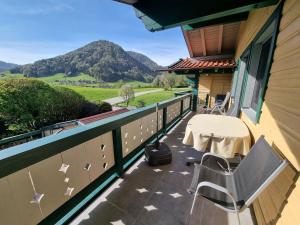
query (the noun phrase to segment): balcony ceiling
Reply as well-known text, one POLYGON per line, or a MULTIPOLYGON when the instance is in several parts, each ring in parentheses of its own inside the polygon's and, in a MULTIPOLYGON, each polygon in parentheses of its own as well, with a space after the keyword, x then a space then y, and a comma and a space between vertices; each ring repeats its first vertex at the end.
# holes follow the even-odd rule
POLYGON ((228 22, 240 21, 247 18, 248 12, 254 9, 268 6, 276 4, 279 0, 222 0, 224 1, 216 0, 203 1, 195 0, 163 0, 165 1, 157 0, 115 0, 120 2, 132 5, 136 10, 137 17, 142 20, 148 30, 152 31, 156 31, 174 27, 181 25, 187 25, 191 28, 195 28, 199 27, 228 22))
POLYGON ((185 40, 191 57, 197 57, 217 55, 232 54, 234 53, 236 44, 237 36, 240 26, 240 22, 236 22, 234 23, 224 24, 211 26, 189 30, 182 29, 185 40))

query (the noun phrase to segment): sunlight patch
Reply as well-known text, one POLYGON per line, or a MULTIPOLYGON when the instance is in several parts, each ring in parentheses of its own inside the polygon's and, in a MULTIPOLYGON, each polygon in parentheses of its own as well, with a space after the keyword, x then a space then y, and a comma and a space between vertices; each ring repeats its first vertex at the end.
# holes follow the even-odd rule
POLYGON ((140 193, 149 192, 147 189, 143 188, 139 189, 135 189, 140 193))
POLYGON ((151 205, 143 207, 148 211, 158 210, 157 209, 155 206, 151 205))

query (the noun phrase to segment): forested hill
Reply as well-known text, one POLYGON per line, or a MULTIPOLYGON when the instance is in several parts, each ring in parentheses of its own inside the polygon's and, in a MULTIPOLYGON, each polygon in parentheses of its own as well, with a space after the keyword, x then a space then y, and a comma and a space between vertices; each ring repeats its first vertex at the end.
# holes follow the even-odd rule
POLYGON ((152 70, 155 71, 159 69, 162 69, 163 67, 159 65, 148 57, 143 54, 137 52, 131 51, 127 51, 128 54, 132 57, 146 66, 152 70))
POLYGON ((12 63, 8 63, 1 61, 0 62, 0 72, 2 72, 8 70, 9 70, 16 67, 17 65, 12 63))
POLYGON ((134 52, 126 52, 123 48, 118 45, 108 41, 100 40, 101 41, 96 41, 63 55, 48 59, 39 60, 32 64, 23 65, 11 70, 12 73, 22 73, 28 77, 37 77, 50 76, 59 73, 64 73, 68 76, 72 76, 81 73, 86 73, 94 77, 99 81, 104 81, 111 82, 121 80, 151 81, 157 74, 156 69, 160 67, 146 56, 139 53, 137 54, 143 57, 136 57, 134 52))

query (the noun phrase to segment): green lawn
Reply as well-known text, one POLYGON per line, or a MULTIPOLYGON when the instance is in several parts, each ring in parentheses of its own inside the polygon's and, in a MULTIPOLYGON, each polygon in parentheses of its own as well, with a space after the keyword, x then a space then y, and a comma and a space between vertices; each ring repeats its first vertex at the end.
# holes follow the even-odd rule
POLYGON ((122 81, 117 81, 119 82, 108 82, 104 84, 107 84, 113 87, 114 88, 120 88, 123 84, 127 83, 125 84, 130 84, 133 88, 137 89, 138 88, 152 88, 152 84, 151 83, 147 83, 138 81, 130 81, 126 82, 122 81))
POLYGON ((87 100, 91 101, 102 100, 111 98, 116 97, 119 95, 119 89, 105 88, 97 88, 87 87, 69 86, 64 86, 71 89, 84 96, 87 100))
MULTIPOLYGON (((111 98, 120 96, 119 95, 119 93, 120 89, 112 88, 98 88, 88 87, 70 86, 63 86, 69 88, 84 96, 87 100, 92 101, 108 99, 111 98)), ((138 92, 152 90, 156 88, 139 88, 134 90, 136 91, 134 92, 138 92)))
MULTIPOLYGON (((136 97, 133 101, 129 102, 129 105, 133 106, 140 107, 139 102, 139 101, 143 101, 145 104, 145 106, 153 104, 159 102, 167 100, 171 98, 175 97, 174 93, 177 92, 191 90, 188 88, 174 88, 170 91, 162 91, 148 94, 136 97)), ((121 106, 125 106, 125 104, 123 102, 122 104, 118 104, 121 106)))
POLYGON ((12 74, 8 71, 6 71, 1 73, 0 74, 0 79, 11 78, 20 78, 24 77, 23 74, 12 74))

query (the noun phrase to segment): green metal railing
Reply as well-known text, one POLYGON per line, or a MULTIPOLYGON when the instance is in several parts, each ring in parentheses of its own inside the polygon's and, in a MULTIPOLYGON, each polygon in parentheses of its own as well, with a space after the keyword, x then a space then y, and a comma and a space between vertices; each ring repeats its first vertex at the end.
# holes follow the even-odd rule
POLYGON ((2 149, 14 146, 20 144, 28 142, 28 141, 38 139, 44 137, 44 133, 47 131, 51 132, 51 130, 62 128, 64 128, 65 125, 78 125, 78 122, 75 120, 70 120, 72 121, 68 121, 62 122, 48 126, 46 126, 40 129, 29 132, 22 134, 17 135, 1 139, 0 142, 0 149, 2 149))
MULTIPOLYGON (((96 197, 116 178, 122 176, 125 170, 138 158, 143 154, 143 150, 146 144, 154 141, 156 134, 151 135, 148 139, 144 141, 127 155, 123 157, 122 148, 122 140, 121 127, 127 124, 155 113, 156 104, 141 108, 95 122, 84 126, 80 126, 70 130, 65 131, 56 135, 46 137, 0 151, 0 180, 19 171, 30 167, 44 160, 62 153, 83 143, 87 142, 108 132, 112 132, 114 160, 114 165, 100 176, 94 180, 64 203, 56 209, 39 223, 43 224, 62 224, 67 222, 77 214, 88 203, 96 197)), ((160 138, 177 123, 186 114, 191 110, 192 94, 184 94, 169 100, 159 103, 158 108, 163 111, 162 122, 162 129, 158 130, 160 138), (168 110, 175 103, 180 103, 180 111, 176 117, 167 122, 168 110)))

